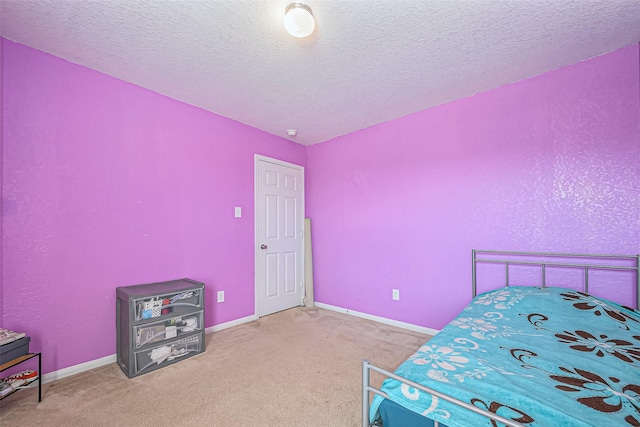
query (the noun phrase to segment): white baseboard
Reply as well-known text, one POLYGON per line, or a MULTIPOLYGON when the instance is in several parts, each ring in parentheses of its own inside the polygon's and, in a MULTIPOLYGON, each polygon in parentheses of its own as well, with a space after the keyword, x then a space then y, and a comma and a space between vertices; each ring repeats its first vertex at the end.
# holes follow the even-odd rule
POLYGON ((220 324, 209 327, 205 329, 205 333, 209 334, 210 333, 219 331, 245 323, 252 322, 250 321, 258 320, 258 315, 252 315, 241 318, 220 324))
MULTIPOLYGON (((42 376, 42 383, 44 384, 83 372, 117 362, 117 354, 113 354, 104 357, 79 364, 48 373, 42 376)), ((206 334, 212 333, 245 323, 253 321, 259 318, 255 315, 245 317, 209 327, 204 330, 206 334)))
POLYGON ((314 302, 315 306, 321 308, 330 310, 366 319, 393 326, 430 335, 436 335, 440 330, 420 326, 390 319, 356 311, 326 304, 317 302, 314 302))
POLYGON ((112 363, 115 363, 117 359, 115 354, 104 357, 79 364, 48 373, 42 376, 42 383, 47 383, 67 377, 112 363))

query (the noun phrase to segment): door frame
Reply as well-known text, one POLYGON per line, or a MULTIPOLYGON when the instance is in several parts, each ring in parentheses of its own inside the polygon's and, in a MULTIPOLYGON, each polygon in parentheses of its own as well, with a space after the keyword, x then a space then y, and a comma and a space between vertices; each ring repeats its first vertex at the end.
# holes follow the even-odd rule
POLYGON ((259 162, 264 162, 299 170, 301 174, 301 194, 300 223, 300 231, 302 235, 300 246, 301 255, 300 260, 300 269, 301 273, 300 282, 300 305, 303 305, 303 301, 306 289, 305 277, 305 241, 306 237, 304 231, 305 207, 305 170, 304 166, 299 165, 257 154, 254 154, 254 297, 255 307, 254 312, 256 317, 260 318, 259 303, 259 261, 259 256, 260 252, 258 248, 259 243, 257 234, 258 230, 258 167, 259 162))

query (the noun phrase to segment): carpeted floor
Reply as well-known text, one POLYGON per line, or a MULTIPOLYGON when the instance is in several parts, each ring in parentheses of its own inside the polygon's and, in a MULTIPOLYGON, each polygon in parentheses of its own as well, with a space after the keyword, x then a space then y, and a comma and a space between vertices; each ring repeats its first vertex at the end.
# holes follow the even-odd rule
MULTIPOLYGON (((207 348, 204 353, 157 371, 129 380, 115 363, 43 385, 43 401, 37 404, 37 388, 32 388, 16 393, 0 402, 0 423, 3 427, 18 426, 203 426, 236 427, 253 426, 355 427, 361 424, 361 360, 367 358, 380 367, 393 370, 430 336, 318 308, 299 307, 271 315, 252 322, 207 335, 207 348)), ((374 376, 371 383, 380 384, 381 378, 374 376)))

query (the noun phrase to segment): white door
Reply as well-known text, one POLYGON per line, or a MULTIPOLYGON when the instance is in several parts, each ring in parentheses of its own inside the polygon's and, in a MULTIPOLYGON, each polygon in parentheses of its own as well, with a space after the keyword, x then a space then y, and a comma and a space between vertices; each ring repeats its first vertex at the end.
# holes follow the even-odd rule
POLYGON ((255 256, 256 262, 256 312, 259 317, 300 305, 302 301, 303 279, 303 240, 304 198, 303 185, 304 171, 303 167, 257 155, 255 156, 256 236, 255 240, 256 248, 255 256))

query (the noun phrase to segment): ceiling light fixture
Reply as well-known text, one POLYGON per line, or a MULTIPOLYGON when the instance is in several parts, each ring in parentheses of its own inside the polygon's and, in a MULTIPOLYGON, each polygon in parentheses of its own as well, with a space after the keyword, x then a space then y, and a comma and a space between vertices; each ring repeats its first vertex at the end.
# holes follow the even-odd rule
POLYGON ((315 30, 315 22, 311 8, 305 4, 299 3, 292 3, 286 7, 285 13, 284 24, 286 31, 290 34, 295 37, 301 38, 309 36, 315 30))

